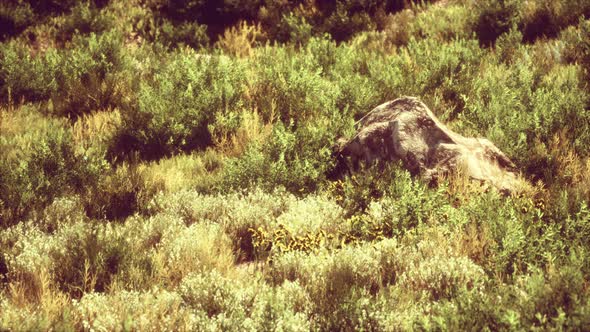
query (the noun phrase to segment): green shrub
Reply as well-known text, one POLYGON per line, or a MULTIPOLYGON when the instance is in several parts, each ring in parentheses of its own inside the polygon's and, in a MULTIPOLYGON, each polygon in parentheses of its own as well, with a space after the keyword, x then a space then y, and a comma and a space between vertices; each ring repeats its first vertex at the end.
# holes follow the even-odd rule
POLYGON ((97 8, 104 7, 110 0, 86 0, 81 2, 69 0, 61 1, 50 0, 46 1, 42 0, 8 0, 1 3, 0 8, 0 40, 2 41, 10 37, 14 37, 27 28, 36 24, 47 21, 48 17, 56 16, 63 13, 72 12, 67 19, 62 31, 62 36, 70 34, 77 29, 83 33, 89 32, 88 29, 96 29, 100 30, 105 20, 101 17, 96 17, 97 8))
POLYGON ((259 20, 271 39, 283 42, 290 40, 297 43, 302 41, 301 36, 309 36, 309 31, 318 36, 328 32, 337 41, 349 40, 355 33, 382 26, 387 13, 396 12, 407 6, 407 2, 396 0, 383 2, 375 1, 338 1, 331 3, 307 3, 300 1, 285 3, 278 1, 260 1, 256 0, 215 2, 207 0, 198 2, 174 1, 153 2, 149 7, 162 12, 157 15, 174 22, 181 23, 192 21, 196 21, 207 26, 209 36, 213 41, 228 28, 235 25, 241 21, 252 21, 259 20))
POLYGON ((115 23, 116 17, 111 13, 105 10, 101 10, 89 2, 80 2, 71 8, 71 13, 62 17, 63 21, 57 21, 58 27, 56 33, 56 40, 62 43, 72 40, 74 35, 86 35, 91 33, 100 34, 113 28, 115 23))
POLYGON ((26 0, 22 2, 24 2, 31 6, 37 13, 42 14, 62 13, 68 10, 76 4, 76 1, 72 0, 58 1, 60 0, 50 0, 46 1, 40 0, 26 0))
POLYGON ((590 142, 590 138, 587 125, 582 125, 570 126, 575 123, 584 124, 588 124, 590 120, 590 111, 587 109, 590 104, 590 99, 584 93, 584 84, 580 78, 579 68, 575 66, 555 66, 551 71, 544 76, 538 90, 534 93, 532 102, 534 110, 538 115, 539 127, 534 129, 540 137, 548 138, 555 135, 564 128, 569 128, 571 131, 571 139, 574 151, 582 155, 586 155, 584 147, 590 142))
POLYGON ((331 151, 330 147, 335 135, 326 129, 326 121, 316 123, 293 130, 287 129, 280 123, 274 127, 272 134, 265 143, 252 144, 241 157, 228 160, 223 170, 221 185, 223 190, 256 187, 270 189, 281 186, 294 193, 310 192, 316 190, 325 179, 330 165, 331 151))
POLYGON ((485 328, 496 329, 584 329, 588 324, 588 302, 582 299, 586 291, 581 289, 582 282, 579 271, 574 267, 575 263, 571 263, 546 271, 536 270, 531 273, 517 278, 513 284, 489 285, 494 288, 493 295, 476 296, 473 292, 464 292, 458 297, 456 302, 447 303, 435 309, 436 314, 434 320, 444 324, 451 329, 455 327, 481 329, 485 328))
MULTIPOLYGON (((380 275, 375 273, 379 268, 379 262, 376 258, 375 250, 368 247, 347 248, 332 254, 322 250, 317 254, 288 253, 275 259, 267 277, 272 284, 279 285, 286 280, 299 283, 308 293, 312 304, 312 315, 317 318, 313 320, 314 327, 322 330, 331 329, 355 329, 354 322, 360 317, 350 317, 351 311, 351 302, 357 302, 360 294, 375 293, 381 286, 380 275)), ((362 315, 362 309, 355 314, 362 315)))
MULTIPOLYGON (((337 46, 332 42, 320 39, 313 39, 308 45, 307 49, 317 60, 324 72, 328 74, 333 84, 339 87, 341 92, 336 101, 336 106, 341 116, 341 121, 358 120, 370 110, 389 97, 381 95, 380 82, 377 77, 372 77, 373 70, 384 63, 383 50, 380 46, 374 51, 363 51, 363 46, 357 44, 369 41, 372 37, 367 33, 361 34, 348 45, 337 46)), ((390 95, 397 92, 389 91, 390 95)))
POLYGON ((376 235, 389 237, 403 233, 426 221, 436 214, 436 208, 441 208, 444 204, 441 194, 444 188, 437 191, 429 190, 428 186, 417 179, 413 179, 407 171, 395 164, 386 166, 376 165, 366 169, 361 173, 348 176, 343 179, 332 184, 331 193, 334 198, 345 210, 351 224, 353 236, 363 238, 374 239, 376 235))
MULTIPOLYGON (((590 77, 590 45, 587 41, 590 34, 590 20, 585 20, 581 18, 577 26, 568 28, 561 33, 561 38, 565 44, 565 48, 563 52, 565 60, 571 63, 576 63, 580 64, 586 78, 590 77)), ((586 90, 588 90, 590 86, 586 85, 586 90)))
POLYGON ((441 6, 434 5, 426 8, 416 16, 412 26, 412 31, 408 32, 423 38, 432 38, 449 41, 453 39, 457 39, 462 38, 467 39, 471 37, 474 18, 474 12, 466 6, 459 5, 441 6))
POLYGON ((531 1, 521 6, 519 27, 523 34, 524 42, 533 42, 539 38, 543 37, 548 38, 554 38, 558 36, 561 30, 570 25, 576 24, 579 19, 590 14, 590 6, 587 2, 578 0, 570 0, 562 2, 546 3, 540 1, 531 1))
POLYGON ((130 91, 132 87, 131 66, 130 60, 123 46, 123 36, 114 31, 98 36, 92 33, 87 37, 75 37, 70 48, 59 50, 52 49, 36 56, 31 55, 31 50, 14 42, 2 45, 0 56, 0 80, 4 83, 0 93, 5 100, 10 96, 12 100, 43 101, 50 99, 49 111, 58 115, 73 117, 86 113, 111 107, 126 107, 130 102, 130 91))
POLYGON ((523 36, 521 32, 513 26, 508 32, 503 34, 496 39, 495 47, 497 54, 499 60, 504 63, 508 65, 512 64, 517 61, 517 57, 522 56, 524 49, 522 46, 523 36))
POLYGON ((312 117, 328 114, 334 110, 335 100, 340 94, 338 87, 332 84, 324 75, 316 62, 308 58, 283 47, 263 47, 254 55, 252 64, 254 72, 249 83, 249 91, 252 97, 251 107, 258 110, 265 120, 269 120, 273 115, 286 124, 293 120, 297 124, 312 117))
POLYGON ((392 55, 378 59, 368 64, 369 79, 374 82, 376 92, 376 101, 374 107, 385 101, 392 100, 404 95, 415 96, 423 96, 424 100, 436 114, 444 112, 441 117, 448 117, 452 119, 463 109, 463 101, 460 95, 467 94, 475 77, 475 69, 480 64, 483 51, 474 40, 456 40, 449 42, 440 42, 435 39, 412 39, 407 46, 400 54, 392 55), (437 52, 432 52, 435 48, 437 52))
POLYGON ((121 291, 113 294, 99 293, 87 293, 78 301, 73 304, 70 314, 76 330, 141 330, 189 330, 194 328, 194 321, 189 312, 182 304, 182 300, 177 293, 158 289, 143 292, 129 291, 121 291))
POLYGON ((522 20, 520 29, 523 34, 524 41, 528 42, 532 42, 541 37, 547 37, 552 38, 556 37, 559 32, 559 28, 555 22, 556 18, 553 14, 551 6, 547 4, 540 4, 537 2, 533 2, 528 6, 524 6, 523 20, 522 20))
POLYGON ((209 26, 212 34, 222 33, 224 29, 235 24, 240 20, 251 20, 256 16, 260 1, 254 0, 229 1, 225 0, 221 2, 212 0, 196 1, 187 1, 169 0, 163 2, 162 11, 165 16, 176 21, 188 21, 195 20, 209 26))
POLYGON ((164 62, 163 69, 147 82, 142 82, 139 91, 138 104, 122 114, 122 127, 111 149, 111 158, 119 156, 127 156, 136 151, 143 159, 152 160, 183 151, 188 151, 208 146, 212 142, 208 126, 218 113, 224 113, 240 107, 243 77, 241 65, 224 56, 201 55, 191 50, 184 50, 174 54, 169 61, 164 62))
POLYGON ((363 31, 375 29, 382 29, 386 23, 386 15, 392 13, 396 13, 402 9, 426 2, 390 0, 392 1, 358 1, 341 0, 337 1, 317 4, 317 11, 315 15, 311 15, 310 20, 319 34, 328 32, 336 41, 345 41, 350 39, 356 34, 363 31))
MULTIPOLYGON (((347 1, 337 1, 335 6, 324 18, 322 29, 327 32, 337 41, 341 41, 349 39, 354 34, 357 32, 367 30, 371 30, 375 28, 373 20, 367 11, 360 10, 355 10, 354 3, 347 1)), ((370 8, 362 8, 366 10, 370 8)))
POLYGON ((51 50, 42 56, 32 56, 30 50, 17 41, 12 41, 0 44, 0 80, 1 86, 0 91, 0 95, 5 102, 9 99, 19 102, 22 100, 31 101, 40 101, 47 100, 56 89, 58 85, 55 79, 59 64, 59 53, 55 50, 51 50))
POLYGON ((306 19, 302 17, 297 16, 290 12, 289 15, 284 14, 278 29, 277 38, 280 41, 284 42, 288 42, 299 45, 305 45, 309 40, 312 36, 312 25, 308 23, 306 19))
POLYGON ((444 202, 440 193, 428 191, 423 184, 410 182, 411 180, 399 177, 394 180, 400 191, 391 193, 388 189, 384 194, 384 197, 370 202, 363 214, 353 215, 349 220, 351 231, 351 236, 361 239, 370 240, 379 239, 385 237, 397 236, 411 231, 424 223, 440 218, 441 214, 441 210, 444 206, 444 202))
MULTIPOLYGON (((569 128, 571 123, 587 123, 587 100, 583 92, 585 87, 580 80, 579 70, 573 66, 555 66, 547 73, 536 71, 537 67, 533 63, 522 60, 515 66, 499 65, 487 65, 482 77, 474 82, 471 94, 476 98, 467 100, 461 119, 464 125, 477 129, 476 135, 486 136, 510 156, 514 156, 514 161, 535 179, 551 180, 553 168, 541 166, 548 165, 549 158, 537 149, 531 149, 535 144, 548 147, 550 141, 564 128, 569 128)), ((585 125, 581 125, 573 129, 575 138, 571 140, 576 149, 587 140, 585 125)), ((580 154, 584 154, 583 150, 577 150, 580 154)))
POLYGON ((242 281, 228 279, 214 271, 210 273, 198 274, 192 274, 186 277, 179 288, 183 301, 192 311, 196 316, 195 328, 201 330, 205 329, 224 330, 230 329, 259 330, 282 329, 292 331, 307 331, 310 327, 309 318, 305 309, 309 306, 306 292, 296 283, 286 283, 280 287, 271 288, 255 279, 246 284, 242 281))
POLYGON ((157 11, 145 10, 132 17, 133 25, 139 36, 144 38, 151 42, 160 44, 168 48, 172 48, 188 46, 197 49, 206 48, 209 44, 210 40, 207 31, 207 26, 194 21, 183 22, 179 23, 159 16, 157 11))
POLYGON ((133 80, 131 62, 126 50, 123 45, 123 35, 113 31, 99 35, 92 33, 87 37, 76 37, 72 42, 72 48, 64 51, 61 55, 58 71, 55 78, 57 85, 52 93, 51 99, 54 113, 71 117, 75 117, 88 112, 116 107, 125 108, 134 101, 129 99, 133 80))
POLYGON ((23 127, 16 129, 13 135, 3 133, 0 142, 5 152, 0 158, 0 183, 4 189, 0 192, 2 227, 8 226, 23 219, 34 216, 57 197, 78 194, 84 194, 88 188, 96 185, 100 174, 105 170, 106 166, 101 156, 91 153, 79 152, 73 144, 71 131, 66 128, 63 121, 45 119, 33 110, 24 107, 19 111, 24 113, 19 121, 23 121, 23 127))
POLYGON ((34 22, 35 16, 31 7, 28 3, 22 4, 14 4, 10 2, 3 2, 0 6, 0 32, 0 41, 3 41, 20 33, 34 22))
POLYGON ((498 37, 502 34, 509 31, 510 27, 514 24, 517 18, 517 3, 512 0, 502 0, 498 1, 492 0, 486 0, 477 3, 474 9, 476 11, 477 19, 474 28, 474 30, 482 46, 489 46, 493 45, 498 37))
POLYGON ((541 326, 570 329, 585 328, 590 322, 586 314, 588 309, 589 304, 585 297, 587 293, 583 286, 584 282, 583 277, 579 269, 580 266, 574 262, 560 268, 555 271, 551 271, 546 275, 542 275, 538 272, 526 279, 524 286, 528 294, 530 294, 530 301, 526 301, 523 308, 519 308, 521 312, 525 313, 525 320, 532 326, 541 326), (555 304, 554 306, 547 306, 547 302, 555 304))
POLYGON ((541 265, 545 263, 543 257, 545 248, 556 255, 563 253, 562 245, 555 237, 556 228, 552 225, 545 225, 541 224, 544 213, 539 209, 534 207, 532 203, 523 198, 504 199, 493 191, 469 201, 462 209, 467 213, 468 222, 461 227, 466 230, 475 229, 479 235, 475 238, 468 236, 466 244, 468 252, 475 249, 470 256, 477 263, 490 275, 497 273, 509 276, 525 271, 532 265, 541 265), (472 247, 478 245, 483 246, 479 250, 472 247))
POLYGON ((206 33, 207 31, 207 27, 198 23, 188 22, 175 26, 165 20, 161 27, 160 34, 156 40, 165 45, 176 45, 181 47, 184 45, 197 49, 205 47, 209 44, 209 38, 206 33))

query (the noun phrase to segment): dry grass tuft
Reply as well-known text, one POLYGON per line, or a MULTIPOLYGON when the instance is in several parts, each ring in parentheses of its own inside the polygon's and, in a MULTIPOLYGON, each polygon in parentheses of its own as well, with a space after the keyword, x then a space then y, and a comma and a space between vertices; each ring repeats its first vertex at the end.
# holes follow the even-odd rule
POLYGON ((215 45, 218 48, 224 51, 224 53, 233 55, 241 58, 251 56, 254 47, 266 39, 264 32, 262 30, 260 23, 252 25, 244 21, 243 21, 233 27, 226 29, 223 35, 215 45))
POLYGON ((239 127, 234 133, 219 135, 217 135, 215 144, 223 155, 231 157, 236 157, 242 155, 251 143, 263 143, 270 135, 272 131, 272 124, 274 116, 272 114, 269 122, 265 123, 258 112, 256 110, 250 111, 243 110, 241 114, 241 122, 239 127))
POLYGON ((121 123, 121 115, 119 110, 114 110, 110 111, 102 111, 89 114, 85 114, 78 119, 73 125, 72 129, 74 142, 76 146, 86 149, 99 143, 105 144, 112 138, 121 123))

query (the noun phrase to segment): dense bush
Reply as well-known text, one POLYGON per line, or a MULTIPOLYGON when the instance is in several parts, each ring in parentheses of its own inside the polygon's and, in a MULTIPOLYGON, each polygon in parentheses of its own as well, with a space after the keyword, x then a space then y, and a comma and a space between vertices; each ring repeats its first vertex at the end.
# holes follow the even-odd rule
POLYGON ((0 6, 0 330, 388 330, 588 330, 590 325, 590 246, 590 157, 587 147, 590 142, 590 25, 587 1, 572 0, 554 1, 316 1, 41 1, 9 0, 0 6), (506 194, 456 173, 431 184, 412 176, 400 163, 367 165, 350 174, 338 168, 332 150, 338 138, 352 138, 359 120, 377 105, 404 95, 419 96, 446 125, 465 136, 487 137, 513 160, 522 176, 522 188, 506 194))
POLYGON ((379 26, 384 19, 387 13, 396 12, 407 6, 407 2, 396 0, 383 2, 379 1, 357 1, 339 0, 332 3, 328 2, 310 3, 302 1, 285 2, 281 1, 263 1, 255 0, 233 1, 171 1, 153 2, 151 7, 160 9, 163 17, 176 23, 176 25, 195 20, 207 26, 209 36, 214 40, 226 29, 236 24, 240 21, 248 21, 259 20, 272 38, 284 42, 289 40, 298 42, 313 30, 314 35, 328 33, 337 41, 348 40, 357 32, 375 28, 375 17, 379 26))
POLYGON ((250 146, 242 157, 229 160, 224 170, 222 185, 225 189, 244 189, 259 186, 270 189, 275 186, 282 186, 293 192, 315 191, 325 179, 331 163, 331 151, 328 145, 335 139, 333 134, 319 131, 317 126, 309 125, 309 127, 290 130, 279 124, 264 144, 257 144, 250 146))
POLYGON ((480 42, 484 46, 489 46, 493 45, 498 37, 502 34, 509 31, 510 27, 516 22, 517 8, 517 2, 510 0, 499 0, 501 1, 485 0, 477 3, 476 8, 478 17, 474 27, 474 30, 480 42))
POLYGON ((538 164, 540 160, 548 157, 530 148, 533 144, 543 144, 547 147, 551 139, 567 128, 571 128, 573 148, 580 154, 585 155, 583 147, 588 139, 587 130, 577 127, 569 127, 574 123, 586 123, 588 116, 588 101, 584 92, 585 86, 581 81, 578 69, 570 66, 556 66, 548 73, 535 72, 533 63, 522 61, 518 66, 490 65, 482 78, 475 82, 473 95, 478 97, 467 101, 462 115, 464 120, 472 122, 479 132, 496 142, 502 149, 515 156, 515 161, 523 167, 534 177, 549 180, 553 176, 549 173, 555 170, 538 164))
POLYGON ((144 159, 155 159, 182 151, 205 147, 211 144, 211 134, 207 126, 215 119, 216 114, 223 114, 239 107, 243 88, 243 70, 240 64, 224 56, 203 55, 187 50, 176 53, 155 76, 146 82, 142 82, 139 89, 137 106, 135 105, 122 114, 122 126, 111 152, 113 156, 124 156, 137 151, 144 159))
POLYGON ((286 48, 266 47, 260 49, 255 55, 253 66, 255 75, 249 83, 249 91, 252 95, 252 106, 261 112, 265 119, 270 120, 273 115, 287 125, 291 120, 296 124, 309 119, 313 116, 320 116, 334 111, 335 101, 340 93, 338 87, 333 85, 324 75, 322 69, 315 59, 297 54, 291 49, 286 48), (265 66, 271 61, 274 66, 265 66))
POLYGON ((3 83, 1 94, 4 99, 11 98, 18 101, 22 98, 31 101, 51 100, 49 111, 58 115, 73 117, 86 113, 111 107, 124 107, 131 102, 129 94, 132 87, 131 64, 123 45, 123 36, 114 31, 100 35, 91 34, 87 37, 78 36, 72 41, 70 49, 52 50, 41 54, 33 55, 30 50, 16 42, 2 44, 0 79, 3 83))
POLYGON ((2 31, 0 35, 0 40, 3 41, 10 37, 17 35, 34 22, 35 17, 33 10, 29 4, 15 4, 11 2, 3 2, 0 6, 0 31, 2 31))
POLYGON ((58 21, 56 25, 58 26, 56 34, 56 41, 63 43, 71 40, 74 35, 78 34, 85 35, 91 33, 97 34, 113 29, 116 18, 113 13, 102 11, 98 8, 89 2, 80 2, 72 7, 70 13, 63 18, 63 21, 58 21))
POLYGON ((1 130, 8 133, 0 141, 3 151, 0 161, 0 182, 3 188, 0 192, 2 228, 28 217, 33 216, 59 196, 85 193, 88 188, 96 184, 99 176, 106 166, 102 161, 99 155, 81 153, 74 147, 71 131, 64 127, 64 122, 57 120, 43 119, 34 109, 26 108, 12 119, 14 127, 8 125, 1 130))
POLYGON ((130 61, 122 44, 123 36, 114 32, 100 35, 91 34, 88 38, 78 38, 74 40, 72 49, 62 55, 58 71, 56 75, 57 86, 51 98, 55 112, 61 115, 75 116, 92 111, 113 107, 125 107, 128 101, 132 82, 132 69, 130 61))
POLYGON ((520 11, 521 19, 519 23, 519 27, 523 33, 524 40, 528 42, 532 42, 541 37, 552 38, 557 37, 560 31, 568 26, 576 24, 579 18, 583 16, 588 17, 590 14, 590 4, 584 1, 572 0, 561 3, 545 3, 541 1, 533 1, 522 5, 520 11))
POLYGON ((2 99, 6 101, 10 99, 17 101, 24 99, 30 101, 37 101, 49 99, 53 91, 57 90, 57 83, 54 79, 57 71, 59 56, 57 50, 52 50, 40 57, 35 57, 31 54, 30 50, 16 41, 0 44, 0 81, 2 85, 0 92, 2 99))
MULTIPOLYGON (((563 32, 563 38, 565 42, 564 57, 568 61, 580 64, 585 74, 586 78, 590 77, 590 45, 587 41, 590 34, 590 20, 585 20, 581 19, 575 28, 571 27, 563 32)), ((586 84, 586 90, 590 85, 586 84)))

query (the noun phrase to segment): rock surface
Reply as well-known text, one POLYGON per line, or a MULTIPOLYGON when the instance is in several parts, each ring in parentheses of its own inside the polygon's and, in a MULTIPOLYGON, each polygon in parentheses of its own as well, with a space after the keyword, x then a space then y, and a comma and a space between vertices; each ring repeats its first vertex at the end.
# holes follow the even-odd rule
POLYGON ((480 138, 466 138, 452 131, 439 121, 426 105, 415 97, 402 97, 378 106, 360 120, 356 135, 350 139, 339 139, 335 151, 341 170, 357 171, 360 163, 371 164, 377 162, 386 162, 400 160, 412 174, 421 176, 428 181, 435 181, 442 176, 446 176, 460 172, 469 178, 490 184, 502 191, 512 191, 517 182, 514 163, 489 140, 480 138))

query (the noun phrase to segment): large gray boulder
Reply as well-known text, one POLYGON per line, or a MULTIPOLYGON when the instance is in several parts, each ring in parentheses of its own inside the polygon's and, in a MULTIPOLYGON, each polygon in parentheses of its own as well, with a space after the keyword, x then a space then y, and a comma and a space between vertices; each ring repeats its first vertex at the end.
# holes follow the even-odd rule
POLYGON ((361 163, 370 164, 377 162, 401 161, 411 174, 421 176, 428 181, 435 181, 443 176, 447 177, 458 172, 472 179, 492 185, 502 191, 511 192, 518 183, 514 163, 488 139, 476 138, 466 138, 452 131, 442 124, 425 104, 413 97, 402 97, 378 106, 359 121, 357 133, 350 139, 339 139, 335 149, 340 165, 351 171, 356 171, 361 163))

